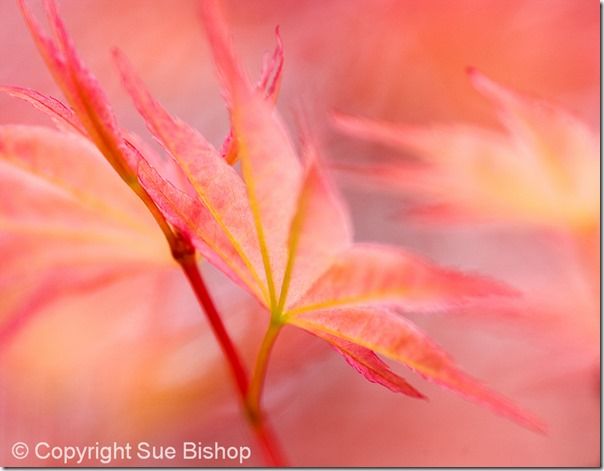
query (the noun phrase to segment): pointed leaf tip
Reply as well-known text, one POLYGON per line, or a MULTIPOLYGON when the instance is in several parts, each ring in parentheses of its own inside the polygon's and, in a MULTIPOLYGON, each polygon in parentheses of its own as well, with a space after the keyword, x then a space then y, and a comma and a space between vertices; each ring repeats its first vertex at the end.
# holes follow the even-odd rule
POLYGON ((355 344, 406 365, 421 376, 443 387, 454 391, 469 400, 486 406, 496 413, 511 420, 524 427, 535 432, 544 433, 545 428, 541 421, 525 412, 503 397, 487 388, 458 368, 451 358, 435 344, 411 322, 386 309, 356 308, 354 309, 337 309, 308 312, 288 319, 289 322, 311 332, 319 331, 355 344))
POLYGON ((397 375, 372 351, 359 345, 321 331, 313 331, 312 333, 317 336, 328 342, 336 351, 342 355, 348 364, 368 381, 372 383, 378 384, 396 393, 400 393, 413 398, 427 400, 428 398, 416 389, 403 378, 397 375))
POLYGON ((23 0, 19 2, 22 13, 39 51, 58 86, 63 93, 88 136, 118 173, 129 185, 135 184, 138 155, 125 143, 106 95, 97 80, 80 58, 60 16, 56 3, 51 0, 45 0, 44 6, 50 27, 51 36, 47 36, 23 0))
POLYGON ((0 86, 0 93, 5 93, 9 95, 23 100, 28 102, 37 109, 47 114, 53 121, 59 129, 74 131, 88 137, 85 130, 77 119, 72 109, 50 95, 45 95, 34 90, 26 88, 20 87, 0 86))
POLYGON ((287 249, 291 222, 296 212, 297 198, 303 175, 301 166, 284 124, 274 109, 250 83, 234 54, 229 36, 216 2, 203 2, 201 11, 203 22, 218 74, 228 104, 234 137, 237 141, 242 172, 254 220, 255 230, 261 252, 271 303, 276 305, 287 265, 287 249))

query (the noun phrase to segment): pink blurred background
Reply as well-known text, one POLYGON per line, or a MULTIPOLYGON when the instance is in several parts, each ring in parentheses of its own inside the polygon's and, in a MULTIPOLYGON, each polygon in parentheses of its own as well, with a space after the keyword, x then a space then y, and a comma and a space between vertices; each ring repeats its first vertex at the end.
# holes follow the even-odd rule
MULTIPOLYGON (((425 403, 398 396, 364 381, 326 347, 303 333, 288 329, 277 345, 269 373, 266 406, 293 466, 598 466, 600 453, 599 320, 598 300, 585 291, 578 262, 562 236, 522 227, 447 228, 426 226, 400 218, 401 200, 340 181, 354 217, 357 239, 399 243, 446 265, 493 275, 530 294, 531 305, 481 306, 459 315, 411 316, 470 372, 548 422, 548 436, 538 436, 399 370, 431 398, 425 403)), ((599 4, 595 0, 421 1, 358 0, 298 1, 256 0, 252 2, 224 1, 237 50, 253 76, 259 73, 262 53, 273 49, 275 25, 280 25, 285 49, 285 71, 278 106, 294 130, 297 109, 310 107, 314 126, 322 135, 328 157, 338 161, 393 151, 340 136, 330 125, 329 112, 336 110, 387 120, 417 123, 467 121, 496 126, 491 110, 469 85, 464 69, 472 65, 500 82, 551 99, 574 112, 596 129, 599 124, 599 4)), ((238 410, 219 352, 180 272, 168 265, 103 285, 102 289, 64 295, 45 306, 0 353, 1 422, 0 445, 52 436, 56 443, 147 439, 164 445, 189 440, 248 445, 252 440, 238 410)), ((113 45, 122 48, 151 89, 169 109, 192 124, 218 146, 226 134, 228 122, 193 1, 73 0, 60 2, 61 12, 80 52, 108 92, 122 126, 146 133, 120 85, 108 52, 113 45)), ((0 84, 27 86, 58 95, 13 2, 0 1, 0 84)), ((211 288, 246 358, 252 359, 265 321, 248 298, 206 265, 211 288)), ((0 95, 0 123, 50 124, 47 118, 17 100, 0 95)))

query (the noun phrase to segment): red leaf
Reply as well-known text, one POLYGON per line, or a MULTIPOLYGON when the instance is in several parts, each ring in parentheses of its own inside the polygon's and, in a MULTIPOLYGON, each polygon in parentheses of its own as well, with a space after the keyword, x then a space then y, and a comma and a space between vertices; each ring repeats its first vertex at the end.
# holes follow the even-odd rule
MULTIPOLYGON (((403 150, 408 155, 409 151, 427 165, 411 167, 407 158, 399 163, 392 163, 381 166, 369 165, 365 170, 370 179, 381 186, 385 180, 389 188, 420 195, 428 200, 428 204, 446 204, 452 208, 447 212, 462 215, 471 221, 505 222, 547 226, 581 231, 596 226, 599 218, 599 155, 597 134, 579 119, 555 104, 519 93, 498 84, 474 70, 469 70, 470 79, 477 90, 493 102, 506 131, 502 132, 465 124, 418 126, 388 123, 340 115, 336 116, 336 125, 345 132, 360 138, 383 143, 403 150)), ((451 222, 447 217, 442 222, 451 222)))
POLYGON ((238 253, 222 232, 222 228, 218 224, 209 210, 198 200, 187 195, 162 178, 157 172, 143 160, 139 166, 139 178, 141 183, 167 220, 181 232, 189 236, 196 247, 205 258, 238 284, 249 291, 262 303, 266 303, 266 296, 262 290, 263 286, 258 284, 251 275, 238 253))
POLYGON ((426 399, 426 397, 412 386, 404 379, 392 372, 388 366, 372 351, 368 349, 333 335, 328 334, 320 331, 313 331, 314 334, 330 343, 334 349, 340 353, 345 359, 349 365, 370 382, 379 384, 394 392, 401 393, 410 397, 422 399, 426 399))
POLYGON ((85 136, 88 135, 77 119, 73 111, 58 100, 50 96, 45 95, 31 89, 16 87, 0 87, 0 91, 24 100, 30 103, 39 110, 49 115, 55 124, 61 129, 75 131, 85 136))
POLYGON ((140 178, 145 187, 171 224, 190 235, 200 250, 220 269, 259 298, 270 312, 274 322, 291 323, 315 333, 327 335, 353 365, 369 379, 401 392, 417 396, 417 392, 387 369, 374 354, 380 354, 408 365, 424 376, 475 401, 486 404, 529 428, 538 429, 538 423, 457 369, 451 360, 410 324, 386 310, 355 309, 351 306, 391 304, 408 308, 452 308, 467 298, 512 294, 510 289, 494 281, 441 268, 400 250, 388 247, 365 245, 351 246, 351 236, 346 212, 337 194, 321 170, 314 147, 307 141, 305 151, 310 156, 304 173, 284 126, 273 108, 250 84, 235 58, 215 2, 203 2, 202 16, 230 112, 235 137, 238 141, 243 180, 197 132, 170 115, 151 97, 121 60, 121 68, 127 88, 152 131, 175 158, 195 191, 191 196, 178 190, 145 163, 141 164, 140 178), (254 276, 254 268, 262 266, 265 276, 254 276), (247 244, 240 244, 240 238, 252 236, 247 244), (348 309, 325 310, 336 306, 348 309))
POLYGON ((202 18, 230 111, 234 135, 238 142, 243 175, 247 189, 266 272, 271 304, 277 305, 277 291, 281 285, 287 262, 287 247, 291 221, 295 212, 302 175, 301 166, 282 122, 272 108, 250 84, 233 55, 226 31, 215 2, 202 2, 202 18))
POLYGON ((425 378, 447 388, 459 393, 466 398, 489 407, 497 413, 508 418, 533 431, 544 432, 544 427, 538 420, 523 412, 510 402, 491 391, 458 369, 451 359, 414 326, 403 318, 386 310, 367 309, 347 309, 309 312, 289 318, 289 322, 312 332, 321 331, 359 345, 391 359, 403 363, 425 378))
POLYGON ((0 273, 0 345, 13 336, 44 306, 64 294, 95 288, 132 275, 171 266, 172 262, 165 250, 165 243, 152 218, 141 203, 115 173, 92 144, 80 135, 31 126, 0 126, 0 247, 3 269, 0 273))
POLYGON ((135 233, 155 234, 156 226, 139 201, 115 174, 103 159, 97 149, 87 140, 76 134, 61 133, 45 128, 26 126, 5 126, 0 128, 0 162, 4 164, 2 173, 7 194, 0 199, 4 214, 10 209, 10 223, 34 224, 48 226, 64 224, 79 234, 83 229, 90 230, 96 223, 101 223, 106 230, 113 225, 114 230, 128 230, 135 233), (26 181, 35 186, 35 191, 23 187, 22 194, 19 189, 26 181), (15 182, 15 186, 9 190, 7 179, 15 182))
MULTIPOLYGON (((236 259, 242 262, 251 278, 250 286, 255 293, 264 286, 264 271, 255 234, 254 222, 247 198, 246 187, 237 173, 198 132, 180 120, 171 116, 145 89, 143 83, 137 78, 125 59, 119 52, 115 50, 115 56, 126 88, 150 130, 177 163, 193 189, 196 197, 207 210, 208 214, 215 222, 209 234, 196 225, 180 229, 191 235, 200 236, 207 244, 209 239, 220 240, 224 253, 230 253, 228 263, 236 259)), ((181 211, 180 204, 176 203, 169 206, 163 205, 164 210, 181 211)), ((156 187, 161 179, 158 175, 153 181, 156 187)), ((164 213, 167 218, 174 219, 173 215, 164 213)), ((152 180, 146 179, 147 186, 152 180)), ((154 188, 146 188, 151 192, 154 188)))
POLYGON ((111 108, 105 95, 97 80, 81 61, 59 15, 54 1, 46 0, 44 4, 54 37, 47 36, 33 16, 23 0, 18 1, 27 24, 42 56, 56 81, 65 95, 88 135, 122 178, 129 183, 135 181, 136 169, 139 157, 124 141, 111 108))
POLYGON ((383 304, 395 305, 408 309, 449 309, 459 306, 463 300, 494 295, 511 295, 516 293, 503 284, 478 275, 472 275, 440 267, 401 249, 374 244, 356 244, 351 248, 339 256, 333 264, 291 308, 288 315, 320 309, 327 309, 336 307, 383 304))
MULTIPOLYGON (((283 47, 278 26, 275 31, 277 43, 272 56, 265 56, 260 79, 256 86, 257 90, 263 92, 265 97, 269 102, 274 104, 276 101, 281 81, 284 61, 283 47)), ((221 154, 230 165, 237 161, 239 151, 237 142, 233 134, 232 128, 222 146, 221 154)))

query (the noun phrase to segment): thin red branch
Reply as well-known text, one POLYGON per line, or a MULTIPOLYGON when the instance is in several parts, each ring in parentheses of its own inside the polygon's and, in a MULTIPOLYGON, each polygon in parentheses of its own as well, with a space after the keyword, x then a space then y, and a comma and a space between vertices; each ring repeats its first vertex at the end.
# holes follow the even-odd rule
POLYGON ((285 467, 285 461, 272 431, 269 426, 263 413, 248 400, 249 384, 247 372, 233 343, 227 331, 202 277, 194 254, 187 254, 181 257, 174 254, 176 259, 182 268, 207 318, 225 356, 229 365, 232 376, 236 384, 240 401, 245 411, 246 416, 253 430, 267 462, 270 466, 285 467))
POLYGON ((247 374, 234 345, 228 334, 220 316, 202 278, 194 255, 188 255, 178 260, 199 302, 203 309, 223 352, 227 359, 240 396, 245 398, 247 394, 249 384, 247 374))

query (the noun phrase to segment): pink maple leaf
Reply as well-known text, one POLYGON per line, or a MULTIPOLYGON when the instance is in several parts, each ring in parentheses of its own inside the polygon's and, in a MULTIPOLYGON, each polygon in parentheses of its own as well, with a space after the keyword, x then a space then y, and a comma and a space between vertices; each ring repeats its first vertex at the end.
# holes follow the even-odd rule
POLYGON ((171 184, 150 166, 141 164, 138 175, 141 183, 170 223, 189 236, 207 259, 254 296, 270 314, 272 326, 295 325, 322 337, 334 345, 356 369, 370 380, 415 397, 420 395, 405 382, 392 380, 392 373, 373 356, 375 352, 406 365, 423 376, 483 404, 529 428, 541 430, 540 423, 465 374, 420 331, 388 308, 413 309, 423 306, 449 308, 466 298, 510 293, 501 284, 479 277, 441 268, 399 249, 387 246, 354 244, 347 212, 339 196, 326 176, 315 149, 308 141, 303 154, 312 156, 302 164, 280 117, 249 82, 235 58, 224 26, 213 2, 205 2, 202 16, 230 113, 233 132, 238 144, 241 175, 196 131, 170 114, 146 91, 121 54, 115 55, 125 86, 151 131, 179 165, 194 191, 192 196, 171 184))

